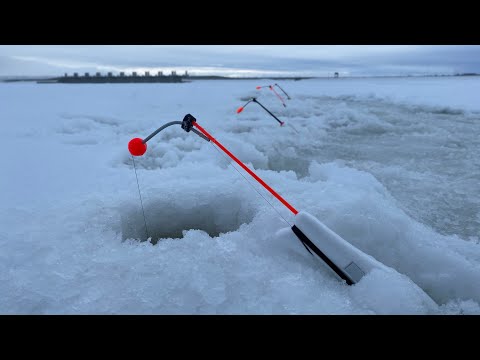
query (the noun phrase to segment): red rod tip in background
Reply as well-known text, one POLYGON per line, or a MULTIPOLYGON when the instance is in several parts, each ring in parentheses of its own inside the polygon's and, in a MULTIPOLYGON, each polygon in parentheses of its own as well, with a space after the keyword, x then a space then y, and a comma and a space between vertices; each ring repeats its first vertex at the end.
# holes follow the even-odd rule
POLYGON ((256 89, 259 90, 261 89, 261 86, 257 86, 256 89))
POLYGON ((145 153, 147 149, 147 145, 145 144, 141 138, 133 138, 128 144, 128 149, 130 153, 134 156, 141 156, 145 153))
POLYGON ((236 112, 237 112, 237 114, 242 112, 244 109, 244 107, 239 107, 236 112))

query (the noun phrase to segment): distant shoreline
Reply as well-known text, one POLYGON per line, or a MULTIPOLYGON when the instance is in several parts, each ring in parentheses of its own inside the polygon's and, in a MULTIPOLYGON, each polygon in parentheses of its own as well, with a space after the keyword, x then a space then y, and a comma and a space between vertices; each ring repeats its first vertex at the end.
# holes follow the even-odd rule
POLYGON ((54 84, 58 83, 81 84, 89 84, 108 83, 112 84, 125 83, 185 83, 197 80, 276 80, 280 81, 285 80, 291 80, 296 81, 312 79, 333 79, 337 80, 342 79, 382 78, 420 78, 471 77, 480 76, 480 74, 474 73, 465 73, 463 74, 439 75, 394 75, 372 76, 343 76, 336 78, 333 76, 318 76, 304 77, 300 76, 278 77, 274 76, 270 77, 241 77, 211 76, 207 75, 201 76, 190 75, 186 76, 164 76, 160 77, 152 76, 123 76, 125 77, 113 76, 71 77, 27 76, 0 76, 0 82, 34 82, 42 84, 54 84))
POLYGON ((4 78, 0 77, 0 81, 7 82, 35 82, 43 84, 48 83, 53 84, 51 83, 83 84, 87 83, 91 84, 106 83, 111 83, 115 84, 122 83, 184 83, 199 80, 262 80, 266 79, 277 80, 292 80, 296 81, 316 78, 314 77, 237 77, 215 76, 172 76, 92 76, 87 77, 83 76, 73 77, 74 76, 64 77, 8 77, 4 78))

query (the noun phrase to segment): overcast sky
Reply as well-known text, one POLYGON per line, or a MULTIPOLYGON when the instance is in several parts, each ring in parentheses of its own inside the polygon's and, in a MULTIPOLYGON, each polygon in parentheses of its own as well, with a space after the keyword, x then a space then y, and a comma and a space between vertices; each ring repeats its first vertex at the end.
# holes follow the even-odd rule
POLYGON ((480 73, 480 46, 476 45, 374 45, 205 45, 37 45, 33 46, 19 45, 0 45, 0 76, 24 75, 33 76, 58 76, 64 73, 82 72, 160 71, 169 72, 175 70, 182 73, 186 70, 191 74, 207 74, 233 76, 332 76, 335 71, 344 76, 414 75, 467 73, 472 72, 480 73))

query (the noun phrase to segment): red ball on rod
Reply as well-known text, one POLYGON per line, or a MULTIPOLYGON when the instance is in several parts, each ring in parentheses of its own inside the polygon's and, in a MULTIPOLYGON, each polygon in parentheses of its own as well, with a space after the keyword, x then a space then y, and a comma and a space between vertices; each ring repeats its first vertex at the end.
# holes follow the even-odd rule
POLYGON ((139 138, 133 138, 128 144, 128 149, 130 153, 134 156, 141 156, 146 152, 147 148, 147 144, 143 143, 143 139, 139 138))

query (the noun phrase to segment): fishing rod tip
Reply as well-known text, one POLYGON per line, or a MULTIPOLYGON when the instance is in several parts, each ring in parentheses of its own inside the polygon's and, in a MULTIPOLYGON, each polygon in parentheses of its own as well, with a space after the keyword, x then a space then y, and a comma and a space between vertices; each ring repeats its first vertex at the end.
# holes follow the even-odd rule
POLYGON ((241 113, 244 109, 243 105, 242 107, 239 107, 236 112, 237 112, 237 114, 241 113))
POLYGON ((143 142, 143 139, 139 138, 133 138, 128 144, 128 149, 132 156, 141 156, 146 152, 147 148, 147 144, 143 142))
POLYGON ((256 89, 259 90, 263 87, 260 86, 256 86, 256 89))

